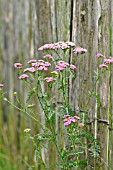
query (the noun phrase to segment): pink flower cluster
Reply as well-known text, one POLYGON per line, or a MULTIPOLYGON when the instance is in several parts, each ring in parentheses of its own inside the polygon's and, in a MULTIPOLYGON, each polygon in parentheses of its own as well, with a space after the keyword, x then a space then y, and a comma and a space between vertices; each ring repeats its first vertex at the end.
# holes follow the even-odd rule
POLYGON ((0 87, 3 87, 4 85, 5 84, 0 84, 0 87))
POLYGON ((53 50, 60 49, 64 50, 65 49, 69 49, 71 47, 75 47, 75 43, 71 42, 64 42, 62 41, 60 42, 48 44, 46 44, 40 47, 38 50, 53 50))
POLYGON ((35 68, 34 67, 31 67, 29 68, 24 69, 23 73, 24 72, 29 72, 34 73, 35 72, 35 68))
MULTIPOLYGON (((65 115, 63 116, 64 120, 64 126, 67 126, 74 122, 74 123, 78 121, 79 119, 80 121, 80 117, 76 116, 65 115)), ((84 126, 84 123, 80 122, 79 121, 79 126, 84 126)))
POLYGON ((77 67, 72 64, 68 65, 70 64, 62 60, 61 60, 59 61, 58 61, 56 66, 55 69, 60 71, 66 69, 64 68, 68 67, 73 70, 77 69, 75 68, 77 67))
POLYGON ((38 70, 43 70, 47 71, 49 66, 51 66, 51 63, 47 62, 46 62, 43 60, 38 60, 37 62, 33 63, 32 62, 32 67, 35 67, 37 71, 38 70))
POLYGON ((22 68, 22 64, 20 63, 15 63, 14 66, 16 68, 22 68))
POLYGON ((50 55, 48 54, 42 57, 45 58, 51 59, 54 58, 50 55))
POLYGON ((28 75, 26 74, 21 74, 23 75, 19 76, 19 79, 27 79, 28 77, 28 75))
POLYGON ((28 64, 35 63, 38 61, 34 59, 31 60, 30 61, 29 59, 28 64))
POLYGON ((110 56, 108 59, 104 59, 102 64, 99 65, 99 68, 108 68, 108 65, 111 63, 113 63, 113 57, 110 56))
POLYGON ((96 55, 99 59, 99 57, 103 57, 103 54, 99 53, 96 54, 96 55))
POLYGON ((56 79, 52 77, 47 77, 45 78, 46 82, 49 82, 47 83, 55 81, 56 79))
POLYGON ((77 47, 72 51, 76 54, 82 54, 87 52, 87 49, 81 48, 82 47, 77 47))

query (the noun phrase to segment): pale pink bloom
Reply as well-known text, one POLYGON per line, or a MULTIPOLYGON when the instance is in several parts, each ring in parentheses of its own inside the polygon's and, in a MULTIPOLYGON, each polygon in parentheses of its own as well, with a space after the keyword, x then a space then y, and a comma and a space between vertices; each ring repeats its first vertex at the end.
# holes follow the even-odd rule
POLYGON ((38 62, 44 62, 42 63, 46 62, 43 60, 38 60, 38 62))
POLYGON ((38 61, 34 59, 31 60, 30 61, 29 59, 28 64, 32 63, 36 63, 38 61))
POLYGON ((54 58, 50 55, 48 54, 42 57, 45 58, 51 59, 54 58))
POLYGON ((40 66, 40 62, 35 62, 37 63, 32 63, 32 67, 36 67, 40 66))
POLYGON ((82 47, 77 47, 72 51, 76 54, 82 54, 88 51, 86 50, 88 49, 80 48, 82 47))
POLYGON ((74 117, 74 118, 79 120, 80 118, 81 117, 75 116, 74 117))
POLYGON ((5 84, 0 84, 0 87, 3 87, 4 85, 5 84))
POLYGON ((15 63, 14 66, 16 68, 22 68, 22 64, 20 63, 15 63))
POLYGON ((65 68, 60 66, 56 66, 55 69, 60 71, 65 69, 65 68))
POLYGON ((96 56, 99 57, 103 57, 103 54, 99 53, 97 53, 96 56))
POLYGON ((34 67, 31 67, 29 68, 24 69, 23 73, 24 72, 29 72, 34 73, 35 72, 35 68, 34 67))
POLYGON ((67 126, 71 124, 71 121, 66 121, 68 122, 64 122, 64 126, 67 126))
POLYGON ((103 67, 107 68, 109 67, 105 64, 101 64, 100 63, 99 68, 103 68, 103 67))
POLYGON ((46 67, 51 66, 51 63, 47 62, 46 62, 45 61, 44 66, 48 66, 46 67))
POLYGON ((60 42, 48 44, 46 44, 40 47, 38 50, 49 50, 62 49, 67 49, 71 47, 74 47, 76 45, 72 42, 66 42, 60 41, 60 42))
POLYGON ((48 69, 48 68, 44 66, 41 66, 36 69, 38 70, 43 70, 47 71, 48 69))
POLYGON ((71 117, 68 118, 68 120, 72 122, 76 122, 75 118, 71 116, 71 117))
POLYGON ((64 115, 63 117, 64 119, 70 116, 71 115, 64 115))
POLYGON ((66 44, 72 47, 76 46, 75 45, 75 43, 71 42, 66 42, 66 44))
POLYGON ((57 80, 55 78, 51 77, 47 77, 45 78, 46 82, 51 82, 57 80))
POLYGON ((83 127, 81 126, 84 126, 84 123, 80 122, 79 125, 79 126, 83 127))
POLYGON ((26 74, 21 74, 23 75, 19 76, 19 79, 27 79, 28 77, 28 75, 26 74))
POLYGON ((70 65, 70 69, 75 70, 76 68, 76 66, 72 64, 70 65))
POLYGON ((109 59, 111 58, 107 59, 104 59, 104 63, 107 64, 113 63, 113 59, 109 59))
POLYGON ((66 62, 62 60, 60 60, 56 63, 60 66, 63 67, 69 66, 69 63, 66 62))

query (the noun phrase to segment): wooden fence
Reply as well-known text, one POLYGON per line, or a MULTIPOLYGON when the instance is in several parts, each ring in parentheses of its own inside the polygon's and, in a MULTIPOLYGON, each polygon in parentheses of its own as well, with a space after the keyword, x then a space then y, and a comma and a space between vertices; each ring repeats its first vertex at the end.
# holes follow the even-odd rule
MULTIPOLYGON (((6 93, 6 97, 13 102, 15 102, 15 98, 12 92, 17 91, 18 95, 25 101, 27 92, 25 86, 18 80, 17 73, 13 68, 13 64, 18 61, 23 63, 25 65, 30 58, 40 58, 41 54, 36 52, 40 46, 46 43, 61 41, 72 41, 78 45, 88 49, 88 53, 84 55, 80 64, 74 63, 77 67, 78 73, 71 83, 70 87, 70 97, 75 110, 86 110, 87 101, 88 95, 87 95, 94 82, 94 71, 98 63, 97 62, 96 53, 101 52, 106 58, 113 55, 113 38, 112 34, 113 26, 113 0, 37 0, 0 0, 0 74, 0 82, 5 84, 4 91, 6 93)), ((8 169, 11 162, 16 170, 24 170, 34 163, 34 157, 33 144, 26 139, 24 133, 24 129, 28 127, 32 129, 34 135, 39 129, 38 125, 32 120, 14 109, 5 102, 0 101, 0 159, 3 158, 6 162, 8 169)), ((96 117, 100 119, 109 121, 109 125, 96 121, 88 126, 89 130, 97 137, 101 145, 99 162, 95 164, 92 162, 93 169, 98 170, 113 170, 113 94, 112 96, 113 88, 113 72, 111 67, 111 72, 106 74, 99 82, 95 90, 100 94, 100 107, 97 107, 95 98, 94 96, 89 104, 88 102, 89 120, 92 121, 96 117)), ((53 159, 50 152, 49 153, 49 158, 53 159)), ((0 161, 0 168, 2 169, 2 164, 0 161)), ((72 60, 73 55, 71 55, 70 60, 72 60)), ((44 121, 42 117, 40 118, 44 121)))

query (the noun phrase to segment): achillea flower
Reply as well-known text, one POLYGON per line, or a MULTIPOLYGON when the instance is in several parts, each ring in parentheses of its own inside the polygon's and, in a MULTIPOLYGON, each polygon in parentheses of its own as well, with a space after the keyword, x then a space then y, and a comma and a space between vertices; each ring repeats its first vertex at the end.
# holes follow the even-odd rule
POLYGON ((31 60, 30 61, 29 59, 28 64, 35 63, 38 61, 34 59, 31 60))
POLYGON ((110 59, 104 59, 104 64, 108 64, 113 63, 113 59, 109 58, 110 59))
POLYGON ((34 67, 31 67, 29 68, 24 69, 23 73, 24 72, 29 72, 34 73, 35 72, 35 68, 34 67))
POLYGON ((36 69, 38 70, 43 70, 47 71, 48 69, 48 68, 44 66, 41 66, 36 69))
POLYGON ((69 63, 66 62, 62 60, 59 60, 57 63, 58 65, 64 67, 69 66, 69 63))
POLYGON ((64 115, 63 118, 65 119, 71 115, 64 115))
POLYGON ((55 69, 60 71, 65 69, 65 67, 57 66, 56 65, 55 69))
POLYGON ((86 50, 88 49, 80 48, 82 47, 77 47, 72 51, 76 54, 82 54, 88 51, 86 50))
POLYGON ((76 120, 73 116, 65 115, 63 116, 64 120, 64 126, 67 126, 70 125, 73 121, 75 124, 76 120))
POLYGON ((105 64, 101 64, 100 63, 99 68, 107 68, 109 67, 105 64))
POLYGON ((5 84, 0 84, 0 87, 3 87, 4 85, 5 84))
POLYGON ((74 118, 80 120, 80 117, 76 116, 74 116, 74 118))
POLYGON ((36 67, 40 66, 40 62, 35 62, 37 63, 32 63, 32 67, 36 67))
POLYGON ((22 64, 20 63, 14 63, 14 67, 17 68, 22 68, 22 64))
POLYGON ((51 59, 54 58, 50 55, 48 54, 42 57, 45 58, 51 59))
POLYGON ((79 126, 83 127, 81 126, 84 126, 84 123, 80 122, 79 125, 79 126))
POLYGON ((71 121, 67 120, 69 121, 64 122, 64 126, 67 126, 71 124, 71 121))
POLYGON ((51 63, 47 62, 46 63, 45 61, 44 66, 49 67, 47 66, 51 66, 51 63))
POLYGON ((45 78, 46 82, 49 82, 47 83, 55 81, 56 79, 52 77, 47 77, 45 78))
POLYGON ((26 74, 21 74, 23 75, 19 76, 19 79, 27 79, 28 77, 28 75, 26 74))
POLYGON ((96 54, 96 55, 99 59, 99 57, 103 57, 103 54, 99 53, 96 54))
POLYGON ((40 47, 38 50, 53 50, 60 49, 64 50, 65 49, 70 49, 68 48, 73 47, 76 45, 72 42, 66 42, 60 41, 60 42, 48 44, 46 44, 40 47))
POLYGON ((75 70, 76 68, 76 66, 72 64, 68 67, 70 67, 70 69, 75 70))

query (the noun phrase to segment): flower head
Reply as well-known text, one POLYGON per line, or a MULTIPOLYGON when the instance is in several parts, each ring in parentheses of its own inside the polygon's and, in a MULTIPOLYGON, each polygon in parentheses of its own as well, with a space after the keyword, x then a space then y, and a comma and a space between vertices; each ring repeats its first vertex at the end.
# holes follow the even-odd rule
POLYGON ((101 64, 100 63, 99 68, 107 68, 109 67, 105 64, 101 64))
POLYGON ((71 48, 69 47, 73 47, 76 45, 72 42, 66 42, 60 41, 60 42, 48 44, 46 44, 40 47, 38 50, 51 50, 62 49, 63 50, 71 48))
POLYGON ((54 58, 50 55, 48 54, 42 57, 45 58, 51 59, 54 58))
POLYGON ((0 84, 0 87, 3 87, 4 85, 5 84, 0 84))
POLYGON ((28 77, 28 75, 26 74, 21 74, 23 75, 19 76, 19 79, 27 79, 28 77))
POLYGON ((70 69, 75 70, 76 68, 76 66, 72 64, 68 67, 70 67, 70 69))
POLYGON ((22 64, 20 63, 14 63, 14 67, 17 68, 22 68, 22 64))
POLYGON ((103 57, 103 54, 99 53, 97 53, 96 56, 99 57, 103 57))
POLYGON ((47 83, 55 81, 56 79, 52 77, 47 77, 45 78, 46 82, 49 82, 47 83))
POLYGON ((86 50, 88 49, 80 48, 82 47, 77 47, 72 51, 76 54, 82 54, 88 51, 86 50))
POLYGON ((24 69, 24 72, 29 72, 34 73, 35 72, 35 68, 33 67, 28 68, 24 69))
POLYGON ((83 127, 81 126, 84 126, 84 123, 80 122, 79 125, 79 126, 83 127))
POLYGON ((35 63, 38 61, 34 59, 31 60, 30 61, 29 59, 28 64, 35 63))

